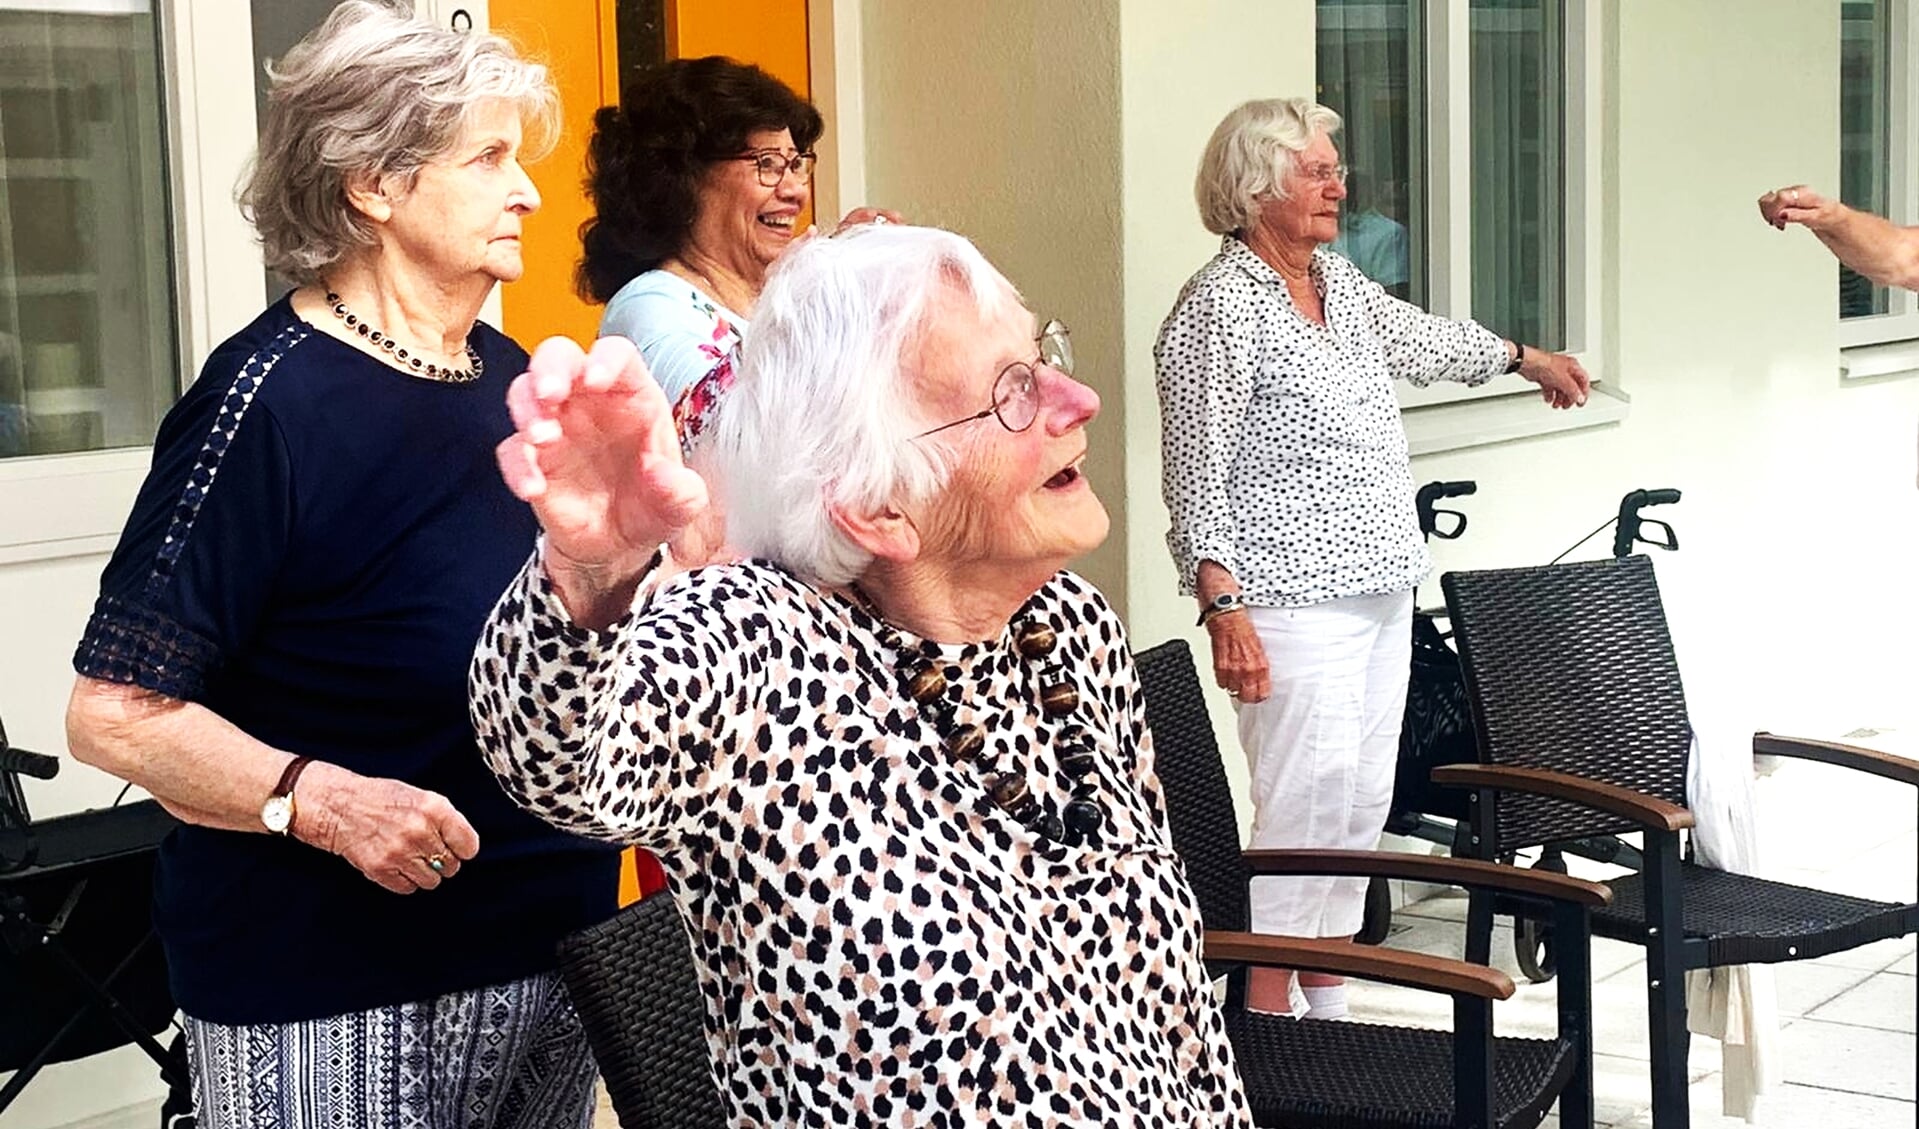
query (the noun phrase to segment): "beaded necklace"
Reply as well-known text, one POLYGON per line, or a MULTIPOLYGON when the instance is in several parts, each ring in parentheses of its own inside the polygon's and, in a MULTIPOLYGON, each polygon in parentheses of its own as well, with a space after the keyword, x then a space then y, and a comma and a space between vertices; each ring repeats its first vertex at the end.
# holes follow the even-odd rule
POLYGON ((374 345, 378 346, 411 372, 424 378, 447 383, 469 383, 479 380, 483 372, 483 361, 469 342, 463 346, 470 367, 464 371, 429 363, 413 355, 390 336, 372 327, 363 319, 349 310, 338 294, 329 290, 324 299, 335 315, 343 320, 344 324, 374 345))
MULTIPOLYGON (((900 687, 939 734, 943 750, 957 761, 975 767, 984 777, 988 794, 1011 818, 1039 836, 1071 846, 1099 846, 1099 832, 1106 820, 1106 810, 1097 793, 1097 760, 1088 731, 1077 723, 1064 723, 1057 738, 1060 768, 1073 783, 1071 798, 1057 814, 1032 791, 1026 774, 1003 753, 987 749, 986 729, 975 721, 959 722, 959 688, 948 680, 941 665, 907 644, 866 595, 855 586, 854 595, 879 625, 880 642, 894 654, 900 687)), ((1018 623, 1013 632, 1015 652, 1038 668, 1040 709, 1048 717, 1062 722, 1079 707, 1079 693, 1056 654, 1058 635, 1048 624, 1029 620, 1018 623)))

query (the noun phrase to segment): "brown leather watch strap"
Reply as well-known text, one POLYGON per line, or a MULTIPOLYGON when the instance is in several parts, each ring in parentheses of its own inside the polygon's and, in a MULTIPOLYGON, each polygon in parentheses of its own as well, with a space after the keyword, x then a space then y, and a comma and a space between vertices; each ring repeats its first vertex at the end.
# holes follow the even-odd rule
POLYGON ((287 766, 276 788, 275 795, 289 798, 289 816, 285 833, 289 837, 293 835, 298 818, 298 804, 290 799, 301 774, 313 759, 307 756, 297 756, 287 766))
POLYGON ((292 793, 301 774, 313 759, 307 756, 296 756, 286 767, 271 796, 278 797, 288 796, 292 793))

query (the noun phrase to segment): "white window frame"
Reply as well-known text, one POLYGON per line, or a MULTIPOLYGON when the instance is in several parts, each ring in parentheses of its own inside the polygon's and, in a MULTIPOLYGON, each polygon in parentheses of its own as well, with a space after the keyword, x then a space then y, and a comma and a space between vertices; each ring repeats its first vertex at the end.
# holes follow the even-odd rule
MULTIPOLYGON (((175 289, 178 392, 186 388, 216 345, 259 315, 266 302, 261 256, 251 228, 234 203, 234 191, 257 138, 254 83, 263 77, 259 67, 239 63, 253 58, 250 0, 207 0, 153 4, 152 0, 24 0, 35 8, 123 12, 156 9, 170 200, 172 277, 175 289)), ((0 459, 0 564, 79 557, 109 552, 116 543, 152 458, 151 446, 57 455, 0 459)), ((415 6, 423 14, 449 21, 462 12, 478 27, 486 27, 486 1, 424 0, 415 6)), ((499 325, 499 295, 497 287, 482 310, 482 318, 499 325)))
MULTIPOLYGON (((1887 5, 1889 37, 1886 71, 1888 78, 1888 219, 1903 225, 1919 224, 1919 171, 1912 166, 1919 157, 1919 81, 1909 72, 1919 61, 1919 0, 1898 0, 1887 5)), ((1919 293, 1893 286, 1889 291, 1887 313, 1838 319, 1838 338, 1842 351, 1842 374, 1857 379, 1919 369, 1919 293)))
MULTIPOLYGON (((1472 265, 1470 0, 1429 0, 1426 10, 1428 225, 1428 310, 1447 317, 1472 316, 1472 265)), ((1577 357, 1596 379, 1606 371, 1601 332, 1605 315, 1597 236, 1603 221, 1602 143, 1603 5, 1592 0, 1565 0, 1565 236, 1566 351, 1577 357)), ((1401 388, 1401 407, 1413 408, 1537 392, 1517 374, 1501 376, 1475 389, 1451 383, 1401 388)))
MULTIPOLYGON (((1628 401, 1610 367, 1611 295, 1603 279, 1608 214, 1605 187, 1605 82, 1611 17, 1603 0, 1567 0, 1565 16, 1564 245, 1566 352, 1577 357, 1594 380, 1594 393, 1584 409, 1555 413, 1541 404, 1535 387, 1518 374, 1502 375, 1476 388, 1443 381, 1422 389, 1403 384, 1397 389, 1412 453, 1417 455, 1615 423, 1626 417, 1628 401)), ((1425 67, 1428 264, 1428 310, 1461 319, 1472 315, 1472 276, 1470 0, 1425 0, 1426 41, 1419 63, 1425 67)))

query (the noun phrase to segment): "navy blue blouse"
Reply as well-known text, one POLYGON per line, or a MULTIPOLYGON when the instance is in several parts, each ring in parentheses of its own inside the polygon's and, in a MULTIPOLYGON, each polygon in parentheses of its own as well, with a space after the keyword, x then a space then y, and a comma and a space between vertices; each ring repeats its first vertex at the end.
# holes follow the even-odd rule
POLYGON ((264 744, 445 794, 479 831, 480 854, 435 891, 389 894, 340 858, 289 838, 186 826, 161 847, 154 906, 179 1005, 198 1019, 230 1024, 296 1021, 429 998, 550 970, 559 938, 612 913, 617 892, 617 851, 558 831, 512 805, 480 759, 467 716, 466 670, 484 619, 532 550, 537 523, 499 479, 492 448, 511 431, 503 390, 526 365, 526 353, 498 331, 478 325, 469 340, 486 365, 480 381, 454 385, 407 376, 312 328, 282 299, 219 349, 160 426, 151 470, 102 581, 102 593, 74 659, 79 673, 202 704, 264 744))

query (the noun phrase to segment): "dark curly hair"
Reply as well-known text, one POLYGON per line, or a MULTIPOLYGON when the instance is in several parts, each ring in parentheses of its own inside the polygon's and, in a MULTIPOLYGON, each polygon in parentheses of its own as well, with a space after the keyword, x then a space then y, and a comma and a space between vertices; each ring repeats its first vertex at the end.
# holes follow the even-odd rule
POLYGON ((809 151, 824 130, 820 112, 793 90, 758 67, 719 56, 672 60, 633 79, 624 90, 620 106, 598 109, 588 147, 585 186, 596 214, 581 226, 582 254, 575 285, 582 296, 603 304, 631 279, 656 267, 679 250, 697 214, 699 186, 712 162, 740 154, 753 131, 787 129, 799 151, 809 151))

